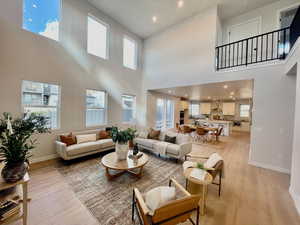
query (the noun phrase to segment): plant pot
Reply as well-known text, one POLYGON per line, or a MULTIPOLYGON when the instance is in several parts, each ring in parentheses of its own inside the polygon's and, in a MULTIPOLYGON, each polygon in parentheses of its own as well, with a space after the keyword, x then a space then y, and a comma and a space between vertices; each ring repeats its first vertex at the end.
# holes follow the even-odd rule
POLYGON ((119 160, 126 160, 127 158, 128 153, 129 149, 128 143, 122 144, 121 144, 117 142, 116 145, 116 153, 119 160))
POLYGON ((24 162, 19 162, 17 163, 6 163, 1 172, 1 174, 4 180, 9 183, 13 183, 18 181, 22 179, 26 173, 27 171, 27 164, 24 162))

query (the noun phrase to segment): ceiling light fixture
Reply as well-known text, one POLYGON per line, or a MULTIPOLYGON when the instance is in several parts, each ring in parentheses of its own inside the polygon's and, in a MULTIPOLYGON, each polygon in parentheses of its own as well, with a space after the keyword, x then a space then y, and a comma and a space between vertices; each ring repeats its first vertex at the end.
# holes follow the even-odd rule
POLYGON ((168 90, 168 93, 172 93, 172 91, 170 90, 168 90))
POLYGON ((228 85, 224 85, 224 89, 227 89, 228 87, 228 85))
POLYGON ((158 17, 154 16, 152 18, 153 23, 156 23, 157 22, 157 18, 158 17))
POLYGON ((235 93, 233 91, 229 94, 231 95, 234 95, 235 93))
POLYGON ((178 8, 182 8, 184 4, 184 1, 183 0, 179 0, 177 3, 177 6, 178 8))
POLYGON ((211 99, 210 95, 209 97, 208 95, 208 99, 211 99))

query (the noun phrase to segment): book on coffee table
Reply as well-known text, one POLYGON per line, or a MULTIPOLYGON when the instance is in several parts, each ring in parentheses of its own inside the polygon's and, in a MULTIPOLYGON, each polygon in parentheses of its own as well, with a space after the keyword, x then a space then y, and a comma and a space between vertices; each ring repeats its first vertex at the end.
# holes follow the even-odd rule
POLYGON ((190 174, 190 176, 196 179, 203 180, 204 182, 205 178, 205 177, 207 173, 206 171, 198 168, 193 168, 190 174))

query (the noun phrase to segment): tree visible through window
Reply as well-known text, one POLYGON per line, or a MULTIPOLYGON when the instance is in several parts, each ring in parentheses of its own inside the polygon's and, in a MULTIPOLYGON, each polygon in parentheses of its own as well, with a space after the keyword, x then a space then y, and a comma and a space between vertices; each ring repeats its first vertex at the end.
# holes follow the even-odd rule
POLYGON ((53 39, 57 41, 59 40, 59 26, 60 16, 61 4, 61 0, 23 0, 23 28, 34 33, 53 39))
POLYGON ((87 127, 91 126, 95 126, 102 125, 106 123, 106 94, 104 91, 88 90, 86 92, 86 125, 87 127))
POLYGON ((59 109, 60 89, 58 85, 28 81, 23 81, 22 86, 22 104, 24 113, 35 113, 43 115, 49 119, 49 127, 52 129, 59 129, 59 109))
POLYGON ((250 105, 248 104, 241 104, 240 107, 240 117, 249 117, 250 113, 250 105))

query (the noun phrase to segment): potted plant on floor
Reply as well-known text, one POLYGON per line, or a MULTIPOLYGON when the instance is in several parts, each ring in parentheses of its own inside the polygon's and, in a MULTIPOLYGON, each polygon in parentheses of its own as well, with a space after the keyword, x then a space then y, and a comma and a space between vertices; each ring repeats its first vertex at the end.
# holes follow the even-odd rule
POLYGON ((128 142, 133 140, 135 136, 135 133, 136 131, 130 128, 129 128, 125 130, 120 130, 116 127, 112 127, 111 134, 113 142, 116 144, 116 153, 119 160, 123 160, 127 159, 129 148, 128 142))
POLYGON ((3 113, 3 115, 0 119, 0 156, 5 161, 5 165, 1 172, 3 179, 7 182, 15 182, 22 179, 26 173, 29 161, 28 160, 31 155, 31 150, 35 148, 37 143, 36 139, 32 137, 35 134, 48 133, 51 131, 47 127, 48 123, 48 119, 43 116, 34 113, 30 114, 25 114, 23 118, 19 118, 13 119, 9 113, 3 113))

